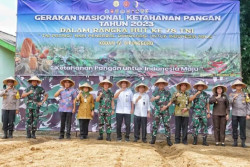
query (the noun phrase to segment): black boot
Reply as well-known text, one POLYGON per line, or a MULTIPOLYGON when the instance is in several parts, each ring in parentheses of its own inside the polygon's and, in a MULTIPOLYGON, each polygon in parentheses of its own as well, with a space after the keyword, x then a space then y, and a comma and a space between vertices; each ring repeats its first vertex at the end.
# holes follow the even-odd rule
POLYGON ((9 136, 7 137, 12 138, 13 138, 13 131, 9 131, 9 136))
POLYGON ((99 134, 99 138, 98 136, 97 140, 103 140, 103 134, 99 134))
POLYGON ((31 138, 31 131, 29 130, 27 130, 27 134, 26 138, 31 138))
POLYGON ((64 135, 60 135, 58 139, 64 139, 64 135))
POLYGON ((111 141, 111 134, 109 132, 107 135, 106 141, 111 141))
POLYGON ((169 137, 167 137, 167 143, 170 147, 171 146, 173 145, 171 141, 171 138, 169 137))
POLYGON ((234 142, 232 146, 235 147, 239 146, 238 145, 238 143, 237 139, 234 139, 234 142))
POLYGON ((4 135, 3 135, 2 139, 7 139, 8 138, 7 133, 7 131, 4 131, 4 135))
POLYGON ((197 145, 197 136, 194 136, 193 145, 197 145))
POLYGON ((245 148, 247 147, 245 144, 245 140, 242 140, 241 145, 244 149, 245 148))
POLYGON ((207 140, 207 136, 203 137, 203 144, 202 145, 206 146, 210 146, 209 145, 206 140, 207 140))
POLYGON ((156 136, 152 136, 152 140, 148 143, 152 144, 155 144, 156 138, 156 136))
POLYGON ((36 139, 36 134, 35 136, 36 131, 32 131, 32 136, 30 136, 34 139, 36 139))

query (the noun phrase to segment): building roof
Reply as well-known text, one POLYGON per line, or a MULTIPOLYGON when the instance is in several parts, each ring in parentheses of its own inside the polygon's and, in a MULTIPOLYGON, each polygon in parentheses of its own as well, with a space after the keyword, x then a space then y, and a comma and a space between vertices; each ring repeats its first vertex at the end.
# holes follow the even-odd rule
POLYGON ((13 52, 15 52, 16 42, 16 37, 10 34, 0 31, 0 46, 1 46, 13 52))

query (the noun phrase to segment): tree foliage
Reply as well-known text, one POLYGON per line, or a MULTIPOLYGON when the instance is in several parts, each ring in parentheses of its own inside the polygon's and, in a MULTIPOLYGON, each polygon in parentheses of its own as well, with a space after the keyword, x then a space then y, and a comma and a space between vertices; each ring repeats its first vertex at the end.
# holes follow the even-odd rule
POLYGON ((241 40, 241 46, 242 64, 242 73, 243 81, 250 85, 250 0, 240 0, 241 5, 240 10, 240 22, 241 40))

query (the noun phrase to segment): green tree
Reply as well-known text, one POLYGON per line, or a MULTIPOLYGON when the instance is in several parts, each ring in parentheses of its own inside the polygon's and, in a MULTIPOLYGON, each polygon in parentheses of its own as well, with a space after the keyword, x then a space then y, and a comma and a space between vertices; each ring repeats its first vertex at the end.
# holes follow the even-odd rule
POLYGON ((242 73, 243 81, 249 85, 250 85, 250 0, 240 0, 241 5, 240 10, 240 22, 241 40, 241 46, 242 64, 242 73))

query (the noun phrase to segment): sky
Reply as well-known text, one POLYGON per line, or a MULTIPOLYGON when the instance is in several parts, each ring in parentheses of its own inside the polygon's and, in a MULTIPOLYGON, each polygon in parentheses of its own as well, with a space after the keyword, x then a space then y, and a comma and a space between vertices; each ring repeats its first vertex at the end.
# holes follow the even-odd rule
POLYGON ((1 31, 14 35, 16 35, 16 24, 17 20, 16 16, 17 10, 17 0, 0 0, 0 31, 1 31))

